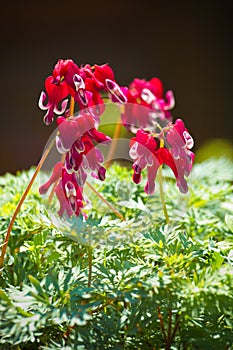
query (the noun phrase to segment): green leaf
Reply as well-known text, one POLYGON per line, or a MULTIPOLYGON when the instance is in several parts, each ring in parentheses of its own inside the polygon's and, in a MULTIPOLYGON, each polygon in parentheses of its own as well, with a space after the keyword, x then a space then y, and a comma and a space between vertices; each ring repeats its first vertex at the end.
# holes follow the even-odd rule
POLYGON ((13 304, 11 300, 6 293, 2 290, 0 290, 0 298, 6 302, 9 306, 12 306, 13 304))
POLYGON ((232 233, 233 231, 233 215, 226 214, 225 217, 225 221, 227 226, 232 233))

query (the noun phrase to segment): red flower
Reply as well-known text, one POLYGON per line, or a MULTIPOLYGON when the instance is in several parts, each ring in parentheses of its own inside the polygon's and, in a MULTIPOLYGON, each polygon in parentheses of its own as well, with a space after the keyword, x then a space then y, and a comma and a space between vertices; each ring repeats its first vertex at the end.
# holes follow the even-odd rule
POLYGON ((51 124, 54 118, 54 114, 60 115, 64 113, 67 106, 68 100, 63 101, 61 110, 58 109, 58 104, 66 97, 70 94, 79 100, 80 102, 79 95, 83 95, 83 92, 81 88, 82 93, 79 92, 80 88, 80 83, 78 84, 79 88, 77 88, 77 84, 76 80, 79 80, 79 69, 77 65, 71 60, 59 60, 55 66, 51 76, 48 77, 45 82, 46 93, 42 91, 39 101, 39 107, 44 110, 48 110, 44 118, 45 125, 51 124), (47 97, 48 99, 47 105, 44 104, 46 99, 47 97))
MULTIPOLYGON (((65 168, 66 167, 63 167, 62 172, 62 177, 60 186, 62 186, 63 192, 65 194, 65 198, 68 203, 68 209, 66 203, 64 199, 61 203, 61 209, 59 213, 61 215, 66 209, 66 211, 69 216, 73 214, 77 215, 78 217, 84 205, 84 200, 82 194, 82 187, 78 185, 77 179, 74 173, 70 174, 69 174, 65 168)), ((61 199, 62 201, 62 197, 60 197, 61 199)))
POLYGON ((100 66, 96 65, 93 67, 95 68, 94 72, 94 76, 97 81, 101 83, 103 88, 111 94, 113 103, 114 102, 123 103, 127 103, 127 99, 126 95, 127 89, 119 86, 116 82, 114 76, 113 70, 110 68, 108 64, 105 64, 100 66))
POLYGON ((148 194, 152 194, 155 189, 155 180, 159 166, 165 164, 171 168, 176 178, 178 177, 177 170, 173 159, 169 151, 165 148, 159 148, 159 140, 150 135, 150 133, 140 129, 137 132, 136 137, 132 139, 131 143, 130 154, 131 158, 134 160, 133 169, 134 169, 133 180, 135 183, 139 183, 141 179, 141 173, 144 168, 147 167, 148 180, 144 191, 148 194))
POLYGON ((97 117, 101 115, 104 111, 105 109, 104 102, 102 98, 98 87, 96 79, 90 78, 86 78, 85 81, 86 88, 87 92, 88 104, 88 109, 92 114, 93 116, 97 117))
POLYGON ((55 84, 59 84, 63 81, 66 83, 70 93, 74 98, 76 102, 80 105, 81 108, 86 107, 88 102, 85 89, 85 84, 82 75, 82 71, 73 61, 69 59, 70 60, 59 60, 55 67, 53 71, 54 82, 55 84))
POLYGON ((67 107, 68 99, 63 99, 68 96, 69 92, 69 90, 66 84, 67 83, 62 82, 58 85, 54 84, 53 82, 53 78, 54 77, 50 76, 45 80, 45 85, 46 93, 42 91, 39 101, 39 107, 43 110, 47 110, 47 112, 44 117, 44 122, 47 126, 53 122, 55 112, 58 116, 59 115, 64 113, 67 107), (61 109, 59 111, 58 104, 63 100, 64 100, 61 105, 61 109), (48 101, 46 105, 45 106, 45 102, 48 95, 48 101))
POLYGON ((41 186, 39 190, 40 194, 44 194, 48 191, 52 184, 57 183, 55 188, 55 192, 60 203, 60 208, 58 213, 61 217, 65 212, 69 216, 74 214, 77 216, 79 215, 84 205, 84 202, 82 194, 82 187, 78 185, 77 179, 74 173, 73 174, 69 174, 61 161, 55 165, 51 176, 47 182, 41 186))
POLYGON ((48 190, 52 184, 56 182, 61 178, 62 174, 62 169, 63 165, 62 162, 59 162, 55 164, 52 174, 48 181, 41 186, 40 186, 39 190, 40 194, 44 194, 47 193, 48 190))
POLYGON ((79 68, 71 59, 65 60, 60 59, 55 66, 53 70, 52 75, 47 78, 45 82, 45 86, 46 92, 42 91, 39 101, 39 107, 44 110, 47 110, 44 120, 45 124, 51 124, 54 118, 54 114, 60 115, 64 113, 67 107, 68 100, 63 100, 70 94, 78 104, 80 109, 88 109, 95 119, 104 112, 104 104, 101 95, 101 91, 106 91, 110 93, 113 102, 123 103, 127 103, 126 93, 127 89, 121 87, 116 83, 112 69, 106 64, 101 66, 95 65, 92 68, 89 64, 79 68), (61 103, 61 109, 58 108, 59 103, 61 103), (46 105, 45 103, 46 99, 48 100, 46 105))
POLYGON ((188 190, 187 183, 183 176, 189 176, 190 172, 191 172, 195 156, 193 152, 190 151, 194 144, 194 142, 191 136, 188 131, 185 127, 183 122, 181 119, 177 119, 174 125, 170 128, 166 134, 166 139, 167 147, 171 148, 171 153, 176 165, 178 173, 178 179, 177 184, 179 188, 182 193, 186 193, 188 190))
POLYGON ((102 164, 104 160, 101 151, 95 147, 96 144, 109 142, 110 138, 96 129, 97 123, 90 114, 81 111, 77 117, 71 117, 67 119, 63 117, 57 118, 57 121, 59 133, 56 137, 56 143, 57 149, 60 153, 65 155, 64 165, 61 161, 55 165, 53 172, 49 180, 40 187, 40 193, 42 194, 46 193, 52 184, 58 182, 56 186, 55 191, 60 202, 60 207, 59 214, 63 215, 65 211, 69 216, 73 214, 79 215, 80 211, 83 206, 82 196, 82 189, 86 180, 88 172, 90 172, 92 176, 97 178, 102 181, 105 179, 105 173, 106 171, 102 164))
POLYGON ((156 138, 150 132, 139 129, 136 134, 136 136, 131 140, 130 157, 134 160, 133 167, 134 171, 133 176, 133 181, 138 184, 141 180, 141 173, 143 169, 147 167, 147 174, 148 180, 144 191, 149 194, 153 194, 155 187, 155 181, 158 168, 163 164, 164 164, 171 168, 176 179, 178 187, 181 193, 186 193, 188 189, 187 183, 184 177, 189 175, 194 161, 194 154, 188 149, 193 146, 193 142, 192 138, 185 127, 183 121, 179 119, 174 123, 164 128, 156 138), (165 147, 160 147, 161 140, 165 147))
POLYGON ((102 86, 106 88, 106 79, 112 80, 115 81, 114 74, 112 69, 108 64, 104 64, 100 66, 98 65, 94 65, 94 76, 101 84, 102 82, 102 86))
POLYGON ((163 89, 162 82, 157 78, 153 78, 149 81, 144 80, 136 78, 130 85, 127 94, 127 98, 128 102, 122 115, 122 121, 126 128, 134 132, 135 128, 153 127, 155 121, 169 121, 172 119, 170 110, 174 107, 174 97, 172 91, 167 91, 163 99, 163 89))
POLYGON ((84 185, 87 176, 87 172, 90 170, 95 178, 96 177, 103 181, 105 177, 105 170, 102 166, 103 158, 102 153, 95 147, 95 143, 106 143, 110 141, 110 138, 96 129, 94 119, 87 113, 80 112, 77 117, 66 119, 63 117, 58 118, 59 137, 57 135, 56 142, 57 148, 60 153, 66 155, 65 160, 65 166, 69 174, 70 173, 75 172, 77 175, 78 182, 80 186, 84 185))

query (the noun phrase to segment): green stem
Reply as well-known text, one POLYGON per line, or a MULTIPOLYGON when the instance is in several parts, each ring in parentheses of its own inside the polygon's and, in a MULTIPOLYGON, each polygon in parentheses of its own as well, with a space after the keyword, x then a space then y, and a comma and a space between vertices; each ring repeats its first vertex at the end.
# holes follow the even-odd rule
POLYGON ((93 251, 93 248, 90 246, 88 246, 88 287, 91 287, 92 275, 92 269, 93 253, 92 255, 93 251))
POLYGON ((2 246, 2 250, 0 258, 0 268, 3 266, 4 260, 5 255, 8 244, 10 237, 12 228, 14 223, 23 203, 27 196, 39 172, 44 163, 52 148, 54 143, 54 138, 50 143, 49 145, 42 156, 38 165, 37 166, 35 171, 30 181, 18 203, 14 213, 11 219, 4 242, 2 246))
POLYGON ((115 302, 113 301, 115 301, 120 297, 115 297, 115 298, 107 300, 106 303, 105 303, 102 305, 98 307, 92 311, 91 310, 91 314, 93 314, 103 310, 109 305, 113 303, 115 302))
POLYGON ((174 340, 175 336, 180 324, 180 315, 178 314, 176 314, 176 320, 175 324, 171 337, 171 342, 174 340))
POLYGON ((159 188, 161 201, 164 214, 165 218, 167 224, 169 224, 169 218, 166 206, 165 198, 164 194, 163 185, 162 168, 162 166, 160 166, 158 170, 158 174, 159 188))

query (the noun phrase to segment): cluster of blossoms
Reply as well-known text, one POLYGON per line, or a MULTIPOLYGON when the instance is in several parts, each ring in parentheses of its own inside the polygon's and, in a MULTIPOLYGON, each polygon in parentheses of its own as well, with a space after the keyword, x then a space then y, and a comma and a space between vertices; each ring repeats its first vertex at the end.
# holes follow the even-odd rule
POLYGON ((194 159, 194 153, 190 151, 194 143, 192 138, 181 119, 177 119, 173 124, 172 119, 171 110, 175 104, 174 96, 172 91, 167 91, 164 98, 163 87, 161 81, 157 78, 152 78, 149 82, 142 79, 135 79, 129 87, 127 93, 128 103, 122 114, 122 120, 124 125, 131 131, 136 133, 136 137, 131 138, 130 156, 133 160, 133 181, 138 184, 141 180, 141 173, 144 168, 147 168, 147 174, 148 180, 145 187, 146 194, 153 194, 155 187, 155 180, 158 168, 163 164, 171 168, 177 181, 177 185, 181 193, 187 193, 188 189, 187 183, 185 177, 189 176, 191 171, 194 159))
POLYGON ((56 114, 58 116, 56 120, 58 128, 58 133, 56 139, 56 145, 58 152, 62 154, 64 158, 64 162, 60 162, 55 165, 52 175, 48 181, 40 187, 40 193, 45 194, 53 183, 55 187, 55 192, 60 202, 60 206, 59 215, 66 213, 70 217, 72 214, 79 215, 84 205, 83 189, 86 179, 88 170, 91 170, 93 176, 103 181, 105 178, 105 168, 101 165, 103 161, 102 153, 95 147, 95 144, 109 142, 110 138, 97 130, 100 115, 104 112, 104 102, 101 93, 103 92, 108 93, 113 102, 126 103, 127 99, 125 93, 127 89, 118 85, 115 80, 113 71, 108 64, 78 67, 72 60, 59 60, 55 66, 51 76, 47 77, 45 81, 45 86, 46 92, 42 92, 39 101, 39 107, 43 110, 47 111, 44 117, 44 122, 47 126, 52 123, 56 114), (73 116, 73 114, 68 107, 69 96, 79 105, 79 112, 77 116, 73 116))
POLYGON ((104 180, 106 170, 103 165, 104 161, 102 153, 96 146, 101 143, 107 144, 112 141, 109 137, 98 131, 101 116, 105 107, 103 97, 103 93, 116 103, 125 106, 120 108, 122 125, 136 135, 131 139, 129 154, 133 161, 133 182, 140 183, 142 170, 147 167, 148 180, 145 189, 146 193, 151 194, 155 191, 155 180, 158 168, 163 164, 171 168, 176 179, 178 188, 182 193, 186 193, 188 189, 185 177, 189 175, 194 161, 194 155, 190 150, 193 146, 193 141, 181 118, 172 123, 171 111, 175 103, 172 91, 167 91, 164 97, 162 82, 157 78, 153 78, 149 81, 136 79, 127 87, 120 87, 115 79, 113 71, 108 64, 90 66, 89 64, 79 67, 71 60, 59 60, 50 76, 45 81, 46 92, 41 93, 39 104, 40 108, 47 111, 44 117, 44 122, 47 126, 53 122, 55 115, 58 128, 56 139, 56 146, 58 151, 62 156, 60 162, 56 164, 49 180, 40 187, 40 193, 45 194, 54 183, 54 189, 60 204, 59 214, 78 215, 82 212, 84 205, 83 189, 88 173, 102 181, 104 180), (73 112, 68 105, 69 99, 79 106, 78 116, 73 116, 73 112))
POLYGON ((167 91, 165 95, 165 100, 163 97, 163 86, 161 81, 157 78, 153 78, 149 81, 144 81, 146 80, 136 78, 129 86, 129 88, 127 91, 127 104, 124 112, 122 115, 122 122, 126 128, 133 132, 138 128, 145 128, 151 126, 152 128, 154 124, 154 120, 167 121, 172 121, 171 109, 174 108, 175 102, 173 93, 171 90, 167 91))
POLYGON ((69 60, 59 60, 55 66, 51 76, 47 77, 45 81, 45 85, 46 93, 42 91, 39 101, 39 107, 47 112, 44 117, 44 122, 47 126, 52 123, 55 114, 60 115, 64 114, 68 105, 68 96, 72 96, 74 100, 79 106, 80 110, 88 109, 94 118, 100 116, 104 110, 104 102, 101 96, 101 92, 105 91, 110 94, 113 102, 127 103, 127 100, 125 94, 126 88, 119 87, 115 80, 113 71, 108 64, 91 66, 88 64, 82 67, 78 67, 72 60, 68 59, 69 60), (45 104, 46 99, 48 99, 47 104, 45 104), (60 110, 59 108, 59 104, 61 104, 60 110))
POLYGON ((189 150, 193 145, 193 141, 184 125, 183 121, 181 119, 177 119, 174 125, 170 123, 159 133, 152 132, 142 129, 138 129, 135 137, 131 140, 130 156, 134 160, 133 167, 134 171, 133 176, 133 181, 138 184, 141 180, 141 173, 144 168, 147 167, 148 180, 145 187, 145 192, 148 194, 153 194, 155 187, 155 180, 158 169, 163 163, 172 169, 174 175, 177 180, 177 185, 181 193, 187 193, 188 189, 187 183, 184 176, 188 176, 191 171, 194 158, 194 153, 189 150))

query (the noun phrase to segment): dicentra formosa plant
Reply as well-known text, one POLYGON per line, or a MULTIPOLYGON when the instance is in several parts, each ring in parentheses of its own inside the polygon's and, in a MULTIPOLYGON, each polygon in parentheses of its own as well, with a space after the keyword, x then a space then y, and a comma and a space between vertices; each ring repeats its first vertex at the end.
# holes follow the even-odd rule
MULTIPOLYGON (((58 129, 56 136, 56 147, 61 156, 60 162, 56 163, 51 176, 48 181, 40 187, 40 193, 44 195, 53 184, 51 193, 55 192, 60 204, 59 215, 78 216, 82 214, 87 217, 81 212, 85 205, 83 194, 85 184, 88 184, 87 179, 88 173, 104 182, 106 171, 103 154, 97 146, 101 143, 107 144, 111 142, 110 137, 99 131, 98 127, 105 109, 106 98, 119 106, 120 122, 115 131, 114 140, 119 136, 120 128, 124 127, 136 135, 130 140, 128 152, 133 162, 133 179, 134 183, 140 183, 143 169, 147 167, 147 182, 145 188, 146 194, 152 194, 155 190, 155 179, 158 172, 159 178, 159 187, 162 204, 167 224, 170 220, 166 208, 163 192, 161 167, 164 164, 170 167, 176 179, 177 185, 181 193, 185 193, 189 190, 185 178, 190 174, 194 159, 194 154, 190 150, 193 146, 193 140, 181 119, 172 122, 171 110, 175 103, 172 91, 167 91, 164 97, 163 85, 157 77, 148 81, 136 78, 128 87, 122 87, 116 82, 113 70, 108 64, 90 66, 89 64, 79 67, 70 59, 65 60, 60 59, 55 66, 51 75, 45 79, 45 91, 40 94, 39 107, 47 112, 43 119, 45 124, 50 125, 56 119, 58 129), (78 109, 75 114, 75 104, 78 109)), ((2 266, 12 227, 17 214, 35 179, 53 146, 53 140, 46 149, 30 182, 20 200, 11 220, 3 246, 0 261, 0 266, 2 266)), ((119 213, 102 196, 98 194, 109 207, 123 220, 123 215, 119 213)), ((113 142, 109 151, 108 162, 113 155, 113 142)))

